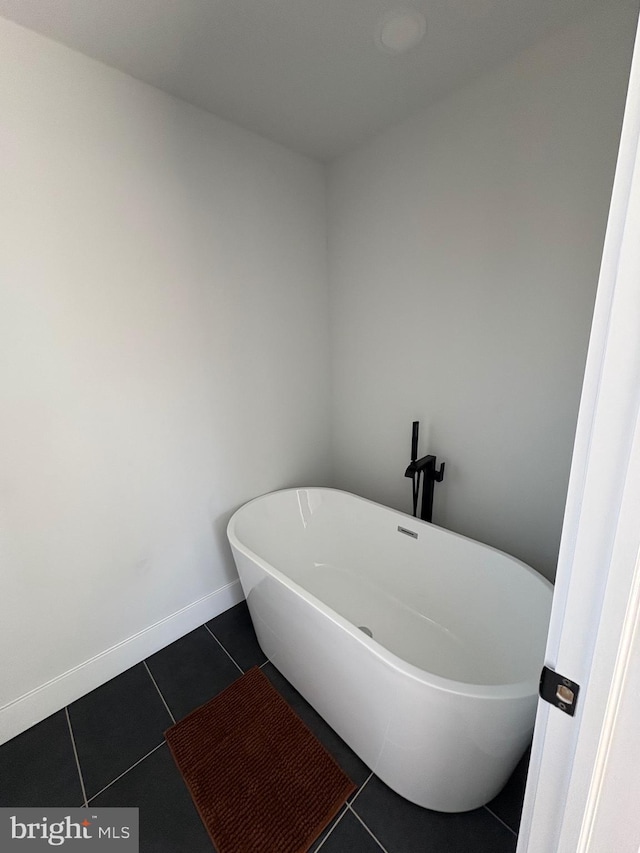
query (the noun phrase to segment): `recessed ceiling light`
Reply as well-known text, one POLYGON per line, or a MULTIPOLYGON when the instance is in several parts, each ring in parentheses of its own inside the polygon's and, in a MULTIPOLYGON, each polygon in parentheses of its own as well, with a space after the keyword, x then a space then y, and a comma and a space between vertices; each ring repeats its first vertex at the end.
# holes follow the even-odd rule
POLYGON ((407 52, 422 41, 426 32, 426 20, 424 15, 417 9, 411 6, 402 6, 391 10, 384 14, 378 23, 376 34, 376 43, 379 49, 385 52, 395 54, 407 52))

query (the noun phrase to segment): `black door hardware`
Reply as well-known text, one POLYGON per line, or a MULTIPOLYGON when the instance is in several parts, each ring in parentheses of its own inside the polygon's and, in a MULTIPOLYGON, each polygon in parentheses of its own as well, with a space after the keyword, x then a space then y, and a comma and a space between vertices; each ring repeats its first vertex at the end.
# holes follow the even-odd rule
POLYGON ((570 716, 574 716, 575 712, 577 699, 580 688, 578 684, 563 676, 555 672, 545 665, 541 671, 539 693, 542 699, 553 705, 570 716))

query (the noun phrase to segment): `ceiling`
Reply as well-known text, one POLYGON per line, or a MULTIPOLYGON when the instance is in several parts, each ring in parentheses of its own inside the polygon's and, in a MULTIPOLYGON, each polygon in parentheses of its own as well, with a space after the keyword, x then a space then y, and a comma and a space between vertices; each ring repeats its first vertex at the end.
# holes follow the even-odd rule
MULTIPOLYGON (((426 38, 405 55, 386 54, 375 47, 376 25, 385 14, 408 3, 394 0, 0 0, 0 14, 167 92, 312 157, 328 160, 358 145, 374 133, 416 111, 481 72, 500 63, 546 35, 615 0, 415 0, 410 4, 426 14, 426 38)), ((636 0, 619 0, 632 6, 636 0)))

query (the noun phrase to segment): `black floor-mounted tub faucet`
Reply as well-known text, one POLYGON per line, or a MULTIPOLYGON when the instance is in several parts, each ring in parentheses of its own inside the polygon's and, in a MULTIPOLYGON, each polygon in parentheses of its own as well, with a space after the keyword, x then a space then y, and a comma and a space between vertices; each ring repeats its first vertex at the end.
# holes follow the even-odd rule
POLYGON ((411 461, 405 472, 405 477, 412 478, 413 506, 413 516, 417 517, 418 500, 421 486, 422 484, 422 498, 419 518, 431 522, 433 509, 434 483, 443 481, 445 462, 436 470, 436 456, 429 454, 417 460, 418 447, 419 421, 413 421, 412 428, 411 461))

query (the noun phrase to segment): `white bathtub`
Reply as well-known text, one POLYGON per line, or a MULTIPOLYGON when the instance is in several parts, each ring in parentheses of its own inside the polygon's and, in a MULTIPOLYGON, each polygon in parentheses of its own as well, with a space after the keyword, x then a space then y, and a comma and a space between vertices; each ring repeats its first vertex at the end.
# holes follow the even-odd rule
POLYGON ((553 587, 531 568, 497 550, 345 492, 312 488, 280 491, 255 499, 235 512, 228 526, 229 539, 260 646, 272 662, 364 761, 392 789, 417 805, 444 812, 468 811, 489 801, 501 790, 527 746, 531 736, 553 587))

